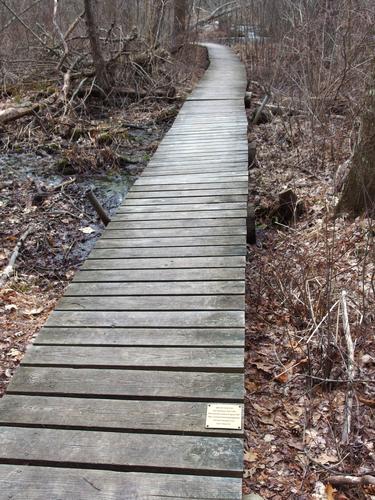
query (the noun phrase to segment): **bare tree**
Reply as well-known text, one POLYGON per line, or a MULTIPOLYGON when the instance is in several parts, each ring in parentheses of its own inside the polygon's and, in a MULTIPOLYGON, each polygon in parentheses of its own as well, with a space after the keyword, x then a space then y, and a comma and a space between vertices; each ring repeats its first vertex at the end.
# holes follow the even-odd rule
POLYGON ((89 38, 92 56, 95 69, 95 73, 98 86, 106 92, 110 86, 105 60, 100 47, 100 40, 96 22, 96 18, 94 10, 94 4, 95 0, 84 0, 85 14, 87 29, 87 33, 89 38))
POLYGON ((184 40, 186 29, 188 13, 188 0, 174 0, 174 10, 173 33, 173 43, 176 47, 184 40))
POLYGON ((347 177, 340 200, 337 207, 337 213, 346 212, 353 216, 357 216, 366 212, 373 213, 375 205, 375 129, 374 125, 375 121, 375 62, 374 64, 366 88, 365 108, 361 118, 361 122, 358 140, 354 152, 351 168, 347 177))

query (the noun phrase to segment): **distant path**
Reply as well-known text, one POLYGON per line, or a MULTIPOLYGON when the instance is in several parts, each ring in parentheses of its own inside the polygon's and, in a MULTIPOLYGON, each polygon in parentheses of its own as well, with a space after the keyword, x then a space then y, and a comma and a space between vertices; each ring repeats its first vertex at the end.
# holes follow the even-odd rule
POLYGON ((229 48, 207 43, 211 63, 207 71, 187 101, 146 169, 105 231, 25 357, 0 404, 0 499, 35 500, 223 499, 240 500, 243 463, 243 429, 206 428, 207 404, 221 403, 243 405, 244 292, 248 174, 247 124, 243 101, 246 84, 245 69, 229 48))

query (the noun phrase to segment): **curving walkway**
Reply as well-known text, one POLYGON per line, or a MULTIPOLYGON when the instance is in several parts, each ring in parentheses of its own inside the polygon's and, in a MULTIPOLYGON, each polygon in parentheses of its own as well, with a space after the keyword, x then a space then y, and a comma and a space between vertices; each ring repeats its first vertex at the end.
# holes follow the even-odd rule
POLYGON ((215 499, 241 499, 243 452, 242 428, 226 429, 218 423, 206 428, 207 406, 219 403, 243 405, 244 292, 248 172, 247 123, 243 101, 246 84, 245 69, 228 47, 208 44, 210 67, 187 101, 154 156, 61 300, 15 374, 7 394, 0 402, 0 499, 26 500, 215 499))

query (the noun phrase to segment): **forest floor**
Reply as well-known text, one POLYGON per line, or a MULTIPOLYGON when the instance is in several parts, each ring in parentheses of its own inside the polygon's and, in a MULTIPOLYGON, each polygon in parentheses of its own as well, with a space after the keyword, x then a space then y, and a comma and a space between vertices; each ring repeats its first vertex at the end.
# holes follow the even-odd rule
MULTIPOLYGON (((175 117, 185 98, 204 71, 207 64, 207 55, 205 49, 198 49, 198 53, 189 54, 181 68, 175 84, 176 94, 173 98, 146 98, 129 101, 122 99, 105 103, 95 99, 86 105, 84 114, 77 120, 48 116, 38 117, 30 127, 30 118, 25 118, 0 128, 0 274, 7 264, 22 235, 29 232, 16 260, 15 271, 0 292, 0 398, 4 392, 29 343, 33 340, 81 264, 85 259, 104 229, 86 196, 87 190, 92 189, 107 212, 111 214, 121 202, 130 187, 144 168, 175 117)), ((32 100, 34 96, 30 93, 17 97, 17 100, 32 100)))
MULTIPOLYGON (((268 499, 366 499, 375 493, 373 488, 337 486, 332 476, 338 474, 357 476, 374 473, 375 356, 374 319, 374 221, 361 218, 332 217, 337 198, 335 170, 350 157, 351 122, 342 115, 332 113, 327 116, 324 124, 311 129, 311 121, 308 116, 298 112, 270 115, 270 122, 251 127, 248 140, 257 144, 257 159, 250 173, 250 201, 255 207, 258 230, 258 244, 249 247, 247 273, 246 392, 246 410, 245 493, 254 493, 268 499), (286 221, 280 208, 279 193, 292 189, 298 200, 295 216, 286 221), (350 336, 354 344, 353 383, 348 383, 350 365, 347 342, 344 332, 345 308, 348 312, 350 336), (351 417, 349 439, 342 442, 343 428, 351 417)), ((252 104, 248 112, 250 118, 263 96, 259 86, 251 85, 252 104)))

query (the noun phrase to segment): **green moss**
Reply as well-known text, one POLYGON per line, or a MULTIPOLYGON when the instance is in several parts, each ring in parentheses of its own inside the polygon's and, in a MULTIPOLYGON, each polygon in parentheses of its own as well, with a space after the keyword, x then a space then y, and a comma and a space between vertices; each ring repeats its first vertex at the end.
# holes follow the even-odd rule
POLYGON ((113 143, 113 135, 108 132, 103 132, 97 136, 96 140, 99 145, 108 145, 113 143))

